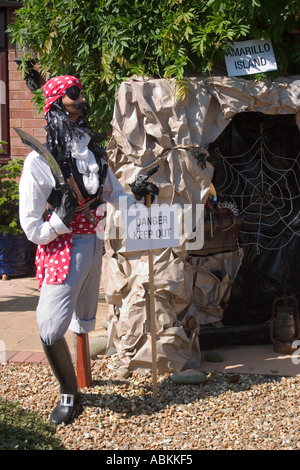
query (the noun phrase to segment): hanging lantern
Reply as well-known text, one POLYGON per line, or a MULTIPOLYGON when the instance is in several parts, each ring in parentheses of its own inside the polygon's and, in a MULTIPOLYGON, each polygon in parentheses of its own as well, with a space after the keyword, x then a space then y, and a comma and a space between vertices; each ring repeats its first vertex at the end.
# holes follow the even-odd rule
POLYGON ((298 348, 293 346, 293 342, 299 337, 300 330, 299 329, 299 321, 298 302, 294 294, 288 296, 286 293, 286 288, 284 288, 284 294, 280 297, 275 297, 272 308, 271 329, 270 334, 274 351, 286 354, 291 354, 298 348))

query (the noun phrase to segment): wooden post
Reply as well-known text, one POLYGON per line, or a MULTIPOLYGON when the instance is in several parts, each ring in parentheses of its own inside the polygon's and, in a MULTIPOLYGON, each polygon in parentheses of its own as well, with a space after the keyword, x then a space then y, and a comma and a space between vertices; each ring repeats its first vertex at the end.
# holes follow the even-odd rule
MULTIPOLYGON (((153 391, 153 398, 156 399, 157 397, 157 363, 156 340, 156 326, 155 315, 154 280, 153 255, 151 248, 148 252, 149 279, 149 286, 150 308, 150 318, 151 338, 152 360, 152 369, 153 391)), ((151 208, 151 194, 146 195, 146 206, 151 208)))
POLYGON ((90 387, 92 382, 91 369, 91 364, 89 346, 88 337, 88 333, 81 333, 77 335, 77 383, 79 388, 90 387))

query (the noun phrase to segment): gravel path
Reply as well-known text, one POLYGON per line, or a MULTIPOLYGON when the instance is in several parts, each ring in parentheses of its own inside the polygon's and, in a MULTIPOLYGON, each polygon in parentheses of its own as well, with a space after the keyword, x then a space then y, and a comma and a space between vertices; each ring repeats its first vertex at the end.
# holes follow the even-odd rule
MULTIPOLYGON (((158 399, 152 400, 152 377, 150 373, 145 375, 132 374, 128 379, 119 380, 116 375, 113 358, 104 358, 92 362, 93 387, 81 390, 81 402, 74 421, 67 426, 59 425, 56 431, 66 448, 72 450, 227 450, 300 450, 299 432, 300 428, 300 377, 266 377, 259 375, 233 375, 207 371, 207 379, 202 385, 178 385, 172 382, 170 374, 158 376, 158 399)), ((58 398, 58 385, 47 365, 35 364, 1 364, 0 369, 0 397, 18 401, 23 408, 37 411, 48 423, 49 415, 58 398)))

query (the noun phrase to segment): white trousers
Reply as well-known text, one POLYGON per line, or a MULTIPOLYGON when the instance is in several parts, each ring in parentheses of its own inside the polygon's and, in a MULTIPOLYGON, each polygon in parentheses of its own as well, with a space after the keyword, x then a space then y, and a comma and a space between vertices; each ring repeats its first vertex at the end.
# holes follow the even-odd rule
POLYGON ((64 336, 68 328, 76 333, 87 333, 94 330, 96 321, 96 314, 98 306, 99 290, 102 260, 102 253, 103 241, 96 235, 73 235, 69 273, 65 281, 61 284, 54 285, 46 284, 45 278, 41 290, 37 310, 37 322, 39 327, 41 340, 47 345, 51 345, 55 343, 64 336))

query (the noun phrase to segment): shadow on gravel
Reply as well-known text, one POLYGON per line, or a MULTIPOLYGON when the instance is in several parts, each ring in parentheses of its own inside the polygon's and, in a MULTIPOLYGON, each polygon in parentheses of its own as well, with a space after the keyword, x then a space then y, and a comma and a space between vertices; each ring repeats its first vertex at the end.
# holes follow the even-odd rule
POLYGON ((192 404, 197 401, 201 400, 205 401, 212 397, 216 397, 229 391, 238 393, 239 392, 246 391, 267 382, 273 384, 281 380, 280 376, 271 377, 259 375, 234 374, 214 372, 208 376, 207 381, 201 384, 196 384, 180 385, 173 383, 170 377, 163 379, 158 385, 158 395, 156 400, 152 396, 153 389, 151 383, 135 385, 117 380, 106 381, 97 380, 93 382, 91 389, 96 386, 99 390, 93 394, 88 391, 82 394, 78 410, 80 414, 85 407, 97 407, 125 415, 127 418, 134 415, 149 414, 162 411, 164 409, 173 405, 183 405, 192 404))

